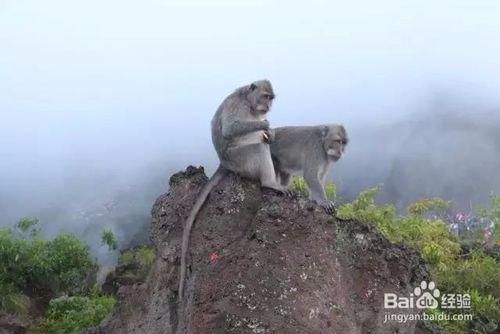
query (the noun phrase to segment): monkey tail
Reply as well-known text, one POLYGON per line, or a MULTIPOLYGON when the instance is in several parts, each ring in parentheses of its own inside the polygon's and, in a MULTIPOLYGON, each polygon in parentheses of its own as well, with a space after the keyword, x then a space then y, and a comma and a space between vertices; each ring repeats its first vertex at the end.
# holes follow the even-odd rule
POLYGON ((186 273, 186 262, 187 252, 189 244, 190 233, 195 220, 198 213, 205 202, 209 194, 214 187, 221 181, 223 177, 227 175, 228 170, 223 167, 220 164, 216 171, 207 183, 203 188, 196 200, 195 204, 191 210, 184 227, 182 242, 181 256, 180 279, 178 293, 178 300, 179 306, 182 300, 184 284, 186 273))

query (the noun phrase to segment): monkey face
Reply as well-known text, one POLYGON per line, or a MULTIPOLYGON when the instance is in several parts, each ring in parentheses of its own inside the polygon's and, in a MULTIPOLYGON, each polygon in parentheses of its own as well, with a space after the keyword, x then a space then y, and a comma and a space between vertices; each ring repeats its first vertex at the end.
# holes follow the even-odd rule
POLYGON ((266 80, 261 80, 263 81, 258 81, 251 84, 249 90, 247 97, 250 102, 252 106, 253 110, 261 114, 267 113, 271 109, 272 102, 275 97, 270 82, 266 80))
POLYGON ((327 153, 329 157, 333 158, 334 161, 336 161, 340 159, 344 151, 344 145, 341 140, 339 140, 331 143, 330 147, 328 148, 327 153))
POLYGON ((346 146, 348 142, 346 131, 342 125, 334 125, 327 128, 324 133, 324 147, 327 154, 330 157, 335 161, 339 160, 344 152, 346 146))

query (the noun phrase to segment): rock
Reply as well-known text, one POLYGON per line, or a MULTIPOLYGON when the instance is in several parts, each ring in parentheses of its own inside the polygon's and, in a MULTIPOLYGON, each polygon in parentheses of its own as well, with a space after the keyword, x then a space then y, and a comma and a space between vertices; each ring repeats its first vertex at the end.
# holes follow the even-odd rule
POLYGON ((128 249, 121 251, 117 266, 113 271, 108 274, 101 288, 104 293, 115 295, 120 286, 125 285, 131 285, 137 283, 144 283, 150 271, 155 258, 154 250, 147 246, 142 246, 128 249))
POLYGON ((20 318, 20 317, 0 311, 0 334, 23 334, 28 332, 27 329, 29 326, 29 322, 20 318))
POLYGON ((256 183, 231 174, 223 179, 209 197, 197 218, 190 241, 184 308, 178 315, 177 302, 181 240, 184 222, 202 186, 207 180, 202 168, 188 167, 186 172, 174 174, 170 191, 157 199, 152 209, 152 221, 150 237, 157 254, 152 270, 145 283, 120 286, 118 291, 117 305, 113 313, 99 326, 82 332, 88 333, 188 333, 414 333, 415 323, 384 322, 383 294, 388 291, 407 296, 427 275, 424 263, 416 251, 401 244, 392 244, 369 224, 348 220, 339 220, 326 214, 322 208, 308 204, 304 198, 283 198, 270 191, 261 189, 256 183))

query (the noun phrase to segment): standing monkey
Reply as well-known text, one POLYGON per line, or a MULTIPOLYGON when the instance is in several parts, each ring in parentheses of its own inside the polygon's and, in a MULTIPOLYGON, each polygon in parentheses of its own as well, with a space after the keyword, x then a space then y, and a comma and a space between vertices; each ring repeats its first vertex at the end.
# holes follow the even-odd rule
POLYGON ((334 213, 335 209, 333 203, 327 199, 324 188, 326 181, 326 177, 331 165, 336 161, 340 159, 348 142, 347 134, 345 129, 342 125, 334 124, 326 124, 315 126, 298 126, 282 127, 271 130, 273 137, 270 143, 271 151, 277 176, 283 186, 288 186, 290 181, 291 175, 296 175, 303 176, 309 188, 311 199, 323 206, 328 213, 334 213))
POLYGON ((275 96, 271 84, 268 80, 261 80, 237 89, 224 100, 216 112, 211 122, 212 134, 212 140, 220 161, 220 165, 209 181, 203 188, 190 213, 186 222, 183 233, 181 257, 180 278, 178 296, 179 306, 183 297, 183 290, 186 273, 186 259, 190 233, 197 214, 211 191, 229 171, 233 172, 245 177, 260 181, 262 187, 270 188, 283 193, 287 193, 287 187, 278 184, 268 142, 270 136, 269 129, 269 123, 266 119, 266 115, 269 111, 273 100, 275 96))

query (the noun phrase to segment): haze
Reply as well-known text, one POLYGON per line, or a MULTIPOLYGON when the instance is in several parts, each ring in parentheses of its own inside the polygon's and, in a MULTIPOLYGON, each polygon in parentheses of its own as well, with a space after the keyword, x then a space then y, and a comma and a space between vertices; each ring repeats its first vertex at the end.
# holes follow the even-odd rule
POLYGON ((104 226, 127 222, 134 233, 116 231, 123 242, 149 221, 149 209, 157 195, 167 190, 168 175, 189 165, 203 165, 212 173, 217 161, 210 140, 209 122, 221 100, 235 88, 261 78, 270 78, 278 95, 269 119, 273 126, 342 122, 350 132, 351 144, 332 176, 344 198, 349 198, 365 187, 388 183, 382 199, 402 205, 421 196, 443 196, 463 206, 487 201, 490 191, 500 192, 500 94, 500 3, 496 1, 272 1, 68 1, 0 0, 0 221, 0 225, 12 225, 20 216, 38 215, 50 233, 63 228, 82 232, 90 221, 104 226))

